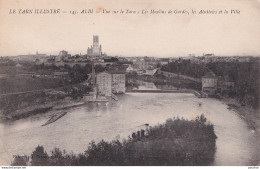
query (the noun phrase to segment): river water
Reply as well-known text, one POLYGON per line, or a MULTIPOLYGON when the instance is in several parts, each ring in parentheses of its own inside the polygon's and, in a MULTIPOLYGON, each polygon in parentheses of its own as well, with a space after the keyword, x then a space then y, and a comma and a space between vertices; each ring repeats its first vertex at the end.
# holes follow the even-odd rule
POLYGON ((67 114, 55 122, 46 126, 42 126, 53 112, 33 116, 28 118, 6 123, 0 124, 0 164, 5 165, 9 165, 13 155, 22 154, 30 155, 37 145, 43 145, 49 154, 50 150, 56 147, 77 153, 82 152, 87 149, 89 142, 93 140, 98 141, 102 139, 109 141, 116 138, 123 139, 147 123, 152 126, 164 122, 168 118, 179 116, 190 120, 203 113, 210 122, 214 124, 216 134, 218 138, 216 143, 217 149, 215 156, 215 160, 213 165, 253 165, 253 161, 258 160, 256 153, 257 141, 253 131, 248 128, 246 123, 232 110, 229 110, 227 105, 218 100, 209 98, 203 98, 199 99, 192 94, 174 93, 130 93, 119 96, 119 101, 111 101, 107 103, 90 103, 74 108, 66 110, 67 114))

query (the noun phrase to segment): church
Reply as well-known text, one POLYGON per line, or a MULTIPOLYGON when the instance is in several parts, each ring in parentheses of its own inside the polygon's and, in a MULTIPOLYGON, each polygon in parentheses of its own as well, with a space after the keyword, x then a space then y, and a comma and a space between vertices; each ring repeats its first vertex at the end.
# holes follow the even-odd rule
POLYGON ((87 52, 87 56, 101 56, 102 54, 101 45, 99 45, 99 36, 95 35, 93 35, 93 45, 89 48, 88 46, 87 52))

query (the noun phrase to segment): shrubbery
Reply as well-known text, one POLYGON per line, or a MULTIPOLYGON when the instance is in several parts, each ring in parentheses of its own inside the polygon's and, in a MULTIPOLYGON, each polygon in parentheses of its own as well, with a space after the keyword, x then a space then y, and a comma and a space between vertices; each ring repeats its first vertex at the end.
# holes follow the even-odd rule
POLYGON ((204 65, 200 64, 198 64, 190 62, 190 60, 179 60, 177 61, 168 63, 167 65, 162 66, 161 70, 164 71, 170 72, 174 73, 179 74, 190 76, 196 78, 200 78, 208 72, 208 70, 204 65))
MULTIPOLYGON (((88 149, 83 153, 77 154, 69 154, 64 151, 63 152, 56 148, 51 151, 51 155, 47 154, 42 146, 38 146, 32 154, 30 164, 35 165, 84 166, 86 165, 93 166, 108 166, 117 165, 121 166, 130 165, 143 165, 147 166, 154 165, 176 165, 180 166, 185 165, 210 165, 213 161, 216 148, 215 142, 216 138, 213 125, 207 122, 205 117, 203 115, 196 117, 196 120, 189 121, 184 119, 168 119, 164 124, 152 127, 146 130, 141 130, 134 133, 126 140, 122 142, 118 140, 114 140, 110 142, 107 142, 103 140, 98 143, 92 141, 89 145, 88 149)), ((20 158, 15 158, 12 164, 17 165, 21 162, 20 158)), ((23 160, 21 164, 24 164, 23 160)))

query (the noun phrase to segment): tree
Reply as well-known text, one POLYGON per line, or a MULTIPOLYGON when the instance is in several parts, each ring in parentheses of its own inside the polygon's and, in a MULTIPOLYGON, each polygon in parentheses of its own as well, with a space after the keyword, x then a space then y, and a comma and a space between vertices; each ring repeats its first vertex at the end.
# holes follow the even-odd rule
POLYGON ((27 156, 22 156, 18 155, 16 156, 15 156, 14 160, 11 165, 14 166, 26 166, 28 161, 29 161, 29 157, 27 156))
POLYGON ((45 150, 44 152, 44 148, 45 147, 41 146, 38 145, 35 149, 35 150, 31 155, 31 160, 32 160, 31 162, 32 166, 44 166, 49 165, 49 158, 47 153, 46 152, 45 150))
POLYGON ((72 80, 72 83, 78 83, 83 81, 87 79, 87 72, 83 71, 85 70, 81 68, 80 65, 76 64, 76 66, 75 64, 71 70, 69 70, 69 74, 72 80))
POLYGON ((95 65, 95 72, 98 72, 96 73, 101 72, 105 71, 105 69, 102 65, 98 64, 99 65, 95 65))
POLYGON ((65 154, 63 154, 61 150, 58 148, 54 148, 51 152, 50 160, 50 164, 53 166, 61 166, 66 165, 66 162, 64 156, 65 158, 65 154))
POLYGON ((195 121, 200 123, 205 124, 207 120, 205 116, 204 115, 203 113, 202 115, 198 116, 197 116, 195 121))

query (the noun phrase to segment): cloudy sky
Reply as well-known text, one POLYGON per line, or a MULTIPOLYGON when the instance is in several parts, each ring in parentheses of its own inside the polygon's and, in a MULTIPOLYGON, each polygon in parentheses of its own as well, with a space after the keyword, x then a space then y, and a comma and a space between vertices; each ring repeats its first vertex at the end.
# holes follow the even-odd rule
POLYGON ((61 50, 66 50, 72 54, 80 53, 85 54, 88 48, 92 43, 92 35, 99 35, 103 50, 109 55, 128 56, 146 56, 169 57, 186 56, 192 53, 196 55, 202 55, 202 53, 213 53, 217 55, 260 55, 260 0, 254 0, 175 0, 81 0, 0 0, 0 56, 24 54, 39 52, 39 53, 56 54, 61 50), (102 14, 102 9, 111 10, 135 10, 140 12, 144 10, 150 11, 151 9, 168 11, 171 10, 186 10, 190 12, 189 15, 174 14, 170 15, 159 14, 155 15, 143 14, 102 14), (10 9, 16 9, 17 13, 21 9, 60 9, 68 12, 55 15, 47 14, 9 14, 10 9), (210 10, 214 11, 227 10, 229 14, 191 14, 191 9, 198 12, 201 10, 210 10), (94 14, 80 14, 74 15, 68 14, 70 10, 82 11, 84 9, 94 9, 94 14), (239 10, 241 14, 230 14, 231 10, 239 10), (101 11, 101 13, 95 13, 97 11, 101 11))

